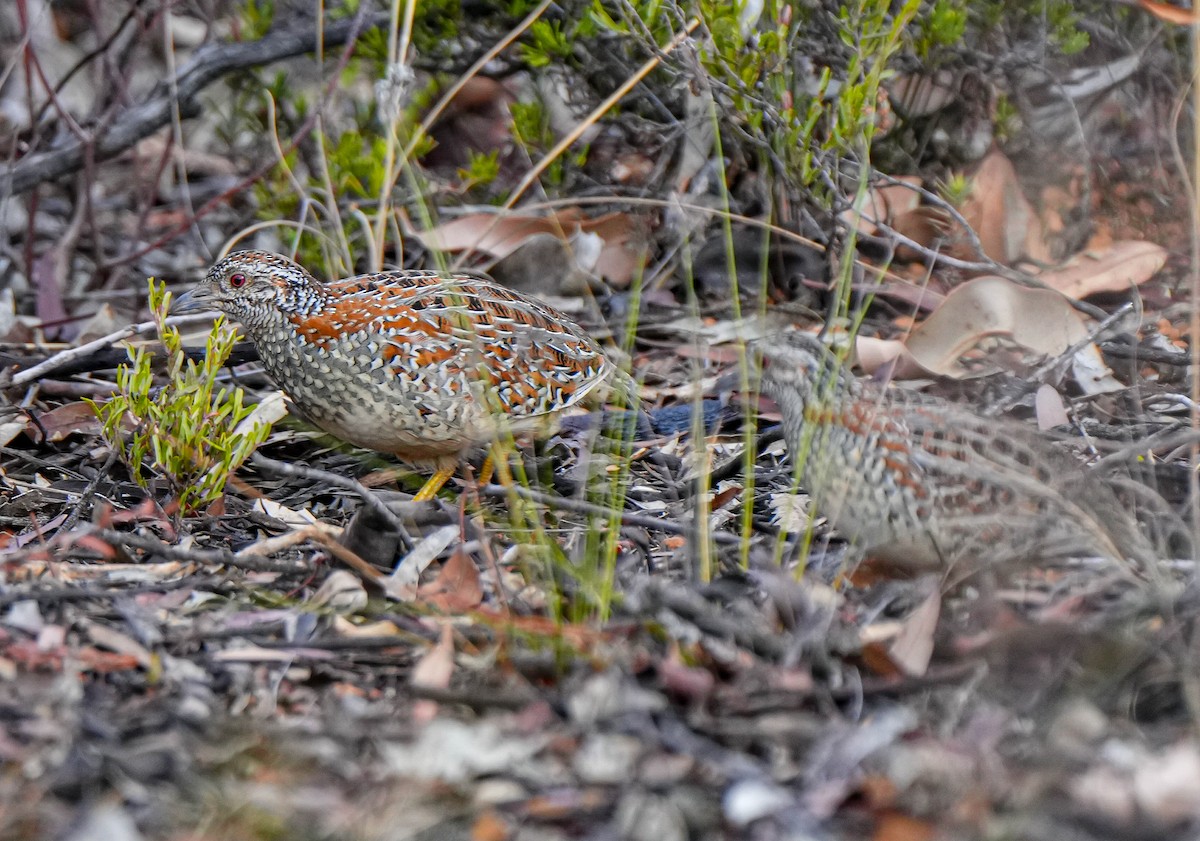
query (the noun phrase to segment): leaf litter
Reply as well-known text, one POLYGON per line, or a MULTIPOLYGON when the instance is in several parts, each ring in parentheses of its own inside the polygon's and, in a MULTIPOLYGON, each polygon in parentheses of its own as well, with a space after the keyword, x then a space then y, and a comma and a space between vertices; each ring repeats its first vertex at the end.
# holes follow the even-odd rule
MULTIPOLYGON (((568 423, 546 449, 516 452, 540 497, 492 496, 466 482, 438 508, 385 499, 408 535, 367 516, 356 491, 313 475, 284 477, 246 466, 221 506, 180 521, 161 486, 144 491, 110 463, 72 388, 103 388, 111 362, 71 375, 39 377, 4 430, 0 519, 0 835, 5 837, 244 837, 248 825, 304 837, 411 838, 714 838, 1189 837, 1200 820, 1200 752, 1192 735, 1195 662, 1188 646, 1196 599, 1187 561, 1165 567, 1160 581, 1132 581, 1085 559, 999 571, 994 582, 904 578, 870 563, 848 568, 846 547, 795 491, 786 449, 744 428, 778 419, 735 376, 742 345, 821 310, 823 247, 739 227, 729 267, 720 223, 688 210, 709 310, 692 312, 668 259, 671 214, 470 213, 413 235, 428 248, 500 261, 527 251, 511 282, 531 286, 575 272, 575 283, 543 294, 599 293, 614 313, 645 267, 657 304, 639 327, 633 370, 656 372, 644 391, 655 400, 630 469, 628 506, 594 501, 595 478, 616 475, 621 464, 593 449, 595 428, 568 423), (730 273, 743 289, 766 242, 766 316, 734 319, 730 273), (747 460, 750 474, 696 484, 700 452, 713 472, 747 460)), ((1007 267, 1051 261, 1056 221, 1023 194, 1019 167, 996 150, 975 163, 973 200, 960 209, 984 247, 974 254, 945 215, 908 188, 880 187, 863 234, 893 227, 915 243, 890 266, 857 348, 861 369, 983 404, 1018 390, 1015 407, 1047 426, 1078 425, 1089 457, 1174 425, 1180 358, 1187 333, 1166 315, 1149 358, 1129 367, 1073 301, 1165 286, 1166 250, 1133 234, 1081 247, 1064 266, 1031 273, 1046 289, 938 266, 938 254, 1007 267), (1033 366, 1070 351, 1087 365, 1023 383, 1033 366)), ((367 484, 385 462, 289 426, 275 431, 264 452, 367 484)), ((716 169, 707 90, 688 93, 695 120, 670 200, 701 202, 716 169)), ((56 329, 3 304, 5 352, 43 359, 56 329)), ((33 275, 42 312, 72 318, 57 251, 33 275)), ((1168 499, 1180 500, 1180 463, 1170 449, 1137 456, 1168 499)), ((463 108, 450 123, 491 136, 510 131, 505 115, 463 108)), ((198 183, 238 171, 225 160, 191 157, 198 183)), ((943 110, 957 95, 940 79, 936 96, 916 110, 943 110)), ((118 325, 111 307, 82 334, 111 333, 118 325)), ((238 377, 265 398, 264 380, 244 366, 238 377)), ((258 410, 283 418, 277 398, 258 410)))

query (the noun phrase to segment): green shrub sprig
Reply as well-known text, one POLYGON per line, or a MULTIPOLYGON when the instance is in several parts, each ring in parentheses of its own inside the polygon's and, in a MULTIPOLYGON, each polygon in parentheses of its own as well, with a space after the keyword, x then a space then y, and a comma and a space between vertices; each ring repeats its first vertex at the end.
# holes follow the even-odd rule
POLYGON ((217 377, 233 346, 236 334, 224 328, 224 319, 219 317, 208 335, 205 358, 198 362, 187 357, 178 329, 165 323, 171 299, 165 285, 149 279, 151 310, 167 355, 167 385, 154 389, 154 356, 141 347, 129 349, 129 364, 118 367, 116 394, 105 403, 89 401, 100 420, 107 443, 120 453, 134 479, 143 488, 150 487, 146 467, 148 459, 166 477, 184 515, 201 509, 222 497, 228 478, 269 435, 271 424, 257 424, 248 432, 237 432, 237 427, 253 410, 244 405, 241 388, 216 388, 217 377))

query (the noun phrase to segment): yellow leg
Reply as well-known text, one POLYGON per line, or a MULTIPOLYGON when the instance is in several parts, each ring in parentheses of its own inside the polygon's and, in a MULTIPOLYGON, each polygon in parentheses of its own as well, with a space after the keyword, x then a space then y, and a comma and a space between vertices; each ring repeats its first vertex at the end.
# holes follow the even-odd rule
POLYGON ((486 457, 480 469, 478 480, 479 485, 486 485, 491 481, 495 468, 495 460, 493 454, 489 453, 486 457))
POLYGON ((430 478, 415 496, 414 501, 422 502, 433 499, 436 494, 454 473, 455 469, 454 465, 440 467, 430 478))

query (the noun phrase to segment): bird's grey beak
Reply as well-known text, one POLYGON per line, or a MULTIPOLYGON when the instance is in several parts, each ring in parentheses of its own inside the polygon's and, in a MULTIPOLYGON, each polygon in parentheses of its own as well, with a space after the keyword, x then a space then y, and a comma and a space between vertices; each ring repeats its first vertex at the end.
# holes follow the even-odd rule
POLYGON ((171 314, 177 314, 212 309, 212 294, 205 286, 198 286, 180 296, 173 301, 171 307, 171 314))

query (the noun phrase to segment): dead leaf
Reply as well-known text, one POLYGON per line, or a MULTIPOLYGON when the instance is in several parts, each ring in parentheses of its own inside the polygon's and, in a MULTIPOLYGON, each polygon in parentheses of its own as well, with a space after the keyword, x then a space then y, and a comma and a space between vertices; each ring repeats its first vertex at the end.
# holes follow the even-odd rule
POLYGON ((410 234, 420 240, 427 248, 454 253, 473 250, 497 258, 509 255, 535 234, 547 233, 557 235, 565 240, 574 232, 577 220, 564 213, 554 217, 533 216, 514 213, 476 213, 463 216, 425 231, 415 231, 410 234))
POLYGON ((389 597, 402 601, 413 601, 417 596, 417 589, 420 575, 461 533, 457 525, 446 525, 434 530, 423 538, 397 565, 391 574, 382 583, 389 597))
POLYGON ((1137 0, 1139 6, 1157 18, 1175 24, 1187 26, 1194 24, 1200 19, 1200 13, 1195 8, 1185 9, 1155 0, 1137 0))
MULTIPOLYGON (((1000 263, 1009 264, 1023 256, 1039 262, 1051 262, 1050 250, 1042 234, 1040 221, 1034 208, 1024 196, 1013 165, 1003 153, 994 149, 983 160, 971 178, 972 192, 961 208, 961 213, 978 236, 984 253, 1000 263)), ((952 255, 970 260, 979 258, 965 243, 951 249, 952 255)))
POLYGON ((155 523, 163 532, 168 539, 175 539, 176 533, 170 517, 166 511, 151 497, 146 497, 135 507, 110 514, 110 525, 125 525, 133 523, 155 523))
POLYGON ((127 319, 119 319, 114 309, 109 303, 104 303, 83 324, 75 340, 77 344, 83 344, 105 336, 110 335, 128 324, 127 319))
POLYGON ((1113 376, 1111 369, 1107 366, 1099 349, 1095 344, 1087 344, 1072 357, 1071 364, 1072 377, 1085 395, 1091 396, 1104 393, 1111 393, 1123 390, 1125 386, 1113 376))
POLYGON ((587 219, 579 209, 568 209, 551 216, 522 215, 517 213, 474 213, 425 231, 415 231, 410 233, 428 248, 455 253, 473 251, 499 259, 511 254, 537 234, 550 235, 569 245, 573 237, 583 234, 594 234, 602 240, 603 244, 591 270, 615 286, 625 287, 641 269, 648 256, 647 238, 639 232, 644 226, 639 217, 617 212, 587 219))
POLYGON ((923 179, 917 176, 902 176, 894 180, 898 182, 870 188, 861 214, 857 214, 851 209, 842 212, 842 220, 853 225, 861 232, 870 235, 878 232, 878 222, 891 225, 898 216, 916 209, 920 205, 921 195, 916 188, 922 187, 924 183, 923 179))
POLYGON ((1146 757, 1138 762, 1134 770, 1132 784, 1134 795, 1143 814, 1148 815, 1155 825, 1163 827, 1182 825, 1186 822, 1195 820, 1200 811, 1200 755, 1195 744, 1189 740, 1184 740, 1155 755, 1146 757))
POLYGON ((428 167, 452 170, 468 166, 473 155, 496 153, 500 156, 501 170, 507 170, 513 156, 512 121, 509 105, 516 98, 501 82, 488 77, 476 75, 467 79, 432 125, 429 134, 435 145, 422 160, 428 167))
POLYGON ((706 84, 683 86, 684 108, 682 149, 671 181, 677 194, 685 194, 695 187, 693 180, 705 170, 713 155, 716 130, 712 116, 715 107, 711 87, 706 84))
POLYGON ((309 660, 331 660, 334 656, 332 652, 316 649, 299 648, 281 649, 271 649, 252 644, 246 644, 227 648, 215 653, 213 657, 217 662, 246 663, 291 664, 300 655, 309 660))
POLYGON ((922 602, 903 622, 899 633, 892 643, 888 652, 891 661, 904 674, 911 677, 924 675, 928 667, 934 649, 934 634, 940 615, 941 598, 936 583, 922 602))
MULTIPOLYGON (((931 251, 940 251, 942 243, 951 229, 951 221, 948 214, 936 207, 921 206, 898 215, 891 226, 895 231, 931 251)), ((895 257, 899 262, 918 262, 924 258, 924 254, 902 243, 896 248, 895 257)))
POLYGON ((91 435, 99 435, 102 428, 96 413, 90 405, 82 401, 77 401, 62 405, 38 417, 38 422, 28 421, 24 430, 30 439, 38 443, 46 443, 41 439, 44 430, 47 442, 57 443, 74 434, 91 435))
POLYGON ((77 659, 85 670, 103 674, 118 672, 131 671, 141 668, 141 664, 135 656, 125 654, 105 652, 91 647, 85 647, 72 652, 73 658, 77 659))
POLYGON ((1064 266, 1045 272, 1038 276, 1042 282, 1070 297, 1080 299, 1102 292, 1126 292, 1154 276, 1165 265, 1168 255, 1166 250, 1157 244, 1145 241, 1121 241, 1102 252, 1086 252, 1075 257, 1064 266))
POLYGON ((399 637, 403 635, 397 624, 387 620, 383 620, 359 624, 351 621, 341 616, 334 616, 331 627, 338 635, 347 638, 370 638, 399 637))
POLYGON ((236 425, 234 435, 246 435, 253 431, 255 427, 262 425, 272 426, 288 415, 288 407, 282 391, 274 390, 265 394, 254 407, 249 415, 236 425))
POLYGON ((693 704, 700 705, 707 701, 715 687, 715 679, 712 673, 706 669, 695 666, 688 666, 682 661, 678 647, 673 646, 668 656, 659 665, 657 670, 659 681, 664 690, 693 704))
POLYGON ((508 288, 533 294, 582 295, 593 287, 593 271, 604 242, 594 234, 577 234, 566 241, 551 233, 537 233, 528 238, 516 249, 499 260, 489 268, 489 274, 508 288))
POLYGON ((488 808, 476 818, 470 829, 470 841, 505 841, 512 836, 513 830, 498 811, 492 808, 488 808))
POLYGON ((312 605, 325 607, 335 614, 343 615, 356 613, 368 604, 368 596, 359 578, 347 570, 333 570, 310 599, 312 605))
POLYGON ((483 594, 478 569, 467 553, 460 550, 453 553, 443 566, 436 579, 426 587, 421 587, 418 592, 418 599, 434 606, 447 613, 461 613, 479 606, 482 601, 483 594))
POLYGON ((298 510, 292 509, 265 496, 261 496, 255 499, 253 507, 256 511, 292 527, 301 528, 317 523, 319 519, 307 508, 298 510))
POLYGON ((70 545, 79 549, 93 552, 101 559, 114 559, 118 557, 118 552, 111 544, 94 535, 86 534, 79 534, 71 536, 70 545))
POLYGON ((871 290, 876 297, 881 297, 902 302, 910 305, 912 311, 933 311, 945 300, 946 294, 939 288, 934 288, 932 280, 926 277, 919 282, 905 280, 889 272, 880 285, 871 290))
POLYGON ((1035 409, 1039 429, 1044 431, 1069 423, 1069 419, 1062 398, 1057 389, 1045 383, 1039 386, 1035 396, 1035 409))
POLYGON ((918 367, 914 371, 903 354, 897 362, 897 376, 909 376, 933 373, 960 378, 979 375, 981 371, 968 370, 959 363, 962 355, 987 337, 1002 336, 1019 345, 1046 356, 1059 354, 1089 334, 1083 318, 1061 294, 1049 290, 1027 289, 999 276, 985 276, 968 282, 952 291, 940 307, 912 331, 905 343, 906 349, 918 367))
MULTIPOLYGON (((65 256, 60 248, 55 247, 42 254, 35 257, 30 268, 30 279, 36 290, 36 314, 44 325, 60 325, 69 320, 63 297, 63 290, 66 280, 65 256)), ((71 327, 46 331, 56 335, 65 333, 72 337, 76 331, 71 327)))
POLYGON ((117 654, 125 655, 134 659, 138 666, 148 671, 156 668, 157 656, 131 637, 109 626, 84 618, 79 618, 76 622, 76 627, 85 632, 92 642, 117 654))
MULTIPOLYGON (((438 643, 426 653, 414 666, 409 680, 413 686, 440 689, 448 688, 454 667, 454 653, 453 630, 448 623, 442 626, 442 631, 438 643)), ((427 723, 437 716, 438 703, 427 699, 420 699, 413 706, 412 719, 417 723, 427 723)))
POLYGON ((869 374, 873 374, 885 366, 900 358, 904 358, 907 365, 917 364, 912 359, 903 341, 895 339, 881 339, 873 336, 856 336, 855 349, 855 358, 858 365, 863 371, 869 374))
POLYGON ((927 116, 936 113, 955 101, 958 95, 958 74, 949 70, 941 70, 930 73, 905 73, 899 74, 889 81, 886 86, 891 102, 898 113, 910 119, 927 116))
POLYGON ((889 812, 880 816, 872 836, 872 841, 929 841, 939 836, 939 831, 933 823, 898 812, 889 812))
POLYGON ((0 290, 0 341, 15 341, 11 335, 19 324, 15 307, 15 296, 11 286, 0 290))
MULTIPOLYGON (((535 733, 521 739, 503 729, 491 718, 475 722, 463 722, 443 717, 417 730, 415 737, 402 742, 381 741, 378 746, 379 752, 391 771, 403 777, 418 780, 439 780, 457 786, 481 776, 499 777, 515 768, 527 767, 551 737, 545 733, 535 733)), ((527 811, 530 799, 521 804, 527 811)))
POLYGON ((637 151, 631 151, 618 156, 610 168, 610 176, 614 182, 628 186, 641 186, 647 183, 654 170, 655 163, 653 159, 648 156, 637 151))

